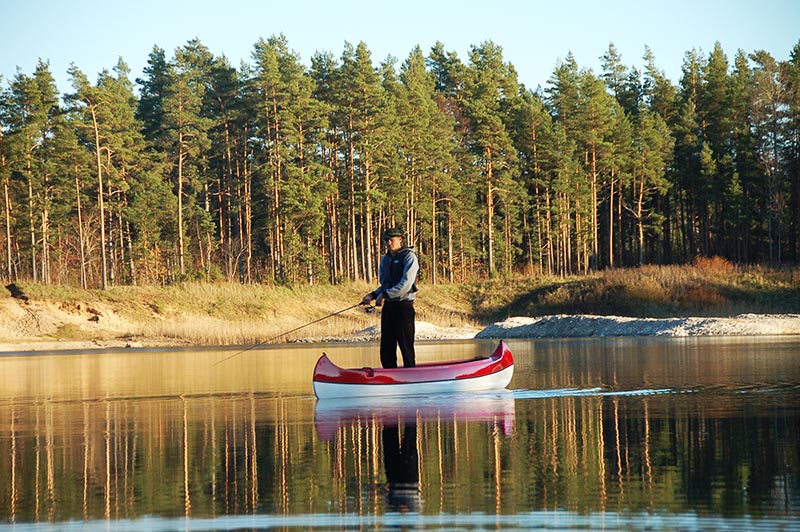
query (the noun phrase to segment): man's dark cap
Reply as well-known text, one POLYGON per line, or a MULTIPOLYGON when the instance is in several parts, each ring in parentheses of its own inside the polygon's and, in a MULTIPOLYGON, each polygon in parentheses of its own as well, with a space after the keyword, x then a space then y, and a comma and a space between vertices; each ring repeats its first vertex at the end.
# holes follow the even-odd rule
POLYGON ((398 237, 404 238, 403 232, 399 228, 391 227, 384 230, 382 234, 382 240, 386 241, 393 237, 398 237))

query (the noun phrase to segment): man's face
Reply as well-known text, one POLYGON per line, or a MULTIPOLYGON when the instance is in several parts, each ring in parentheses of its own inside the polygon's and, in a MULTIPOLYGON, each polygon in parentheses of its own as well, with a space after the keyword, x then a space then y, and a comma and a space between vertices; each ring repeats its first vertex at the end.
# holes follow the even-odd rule
POLYGON ((401 236, 395 236, 386 240, 386 245, 390 251, 395 252, 401 249, 403 240, 401 236))

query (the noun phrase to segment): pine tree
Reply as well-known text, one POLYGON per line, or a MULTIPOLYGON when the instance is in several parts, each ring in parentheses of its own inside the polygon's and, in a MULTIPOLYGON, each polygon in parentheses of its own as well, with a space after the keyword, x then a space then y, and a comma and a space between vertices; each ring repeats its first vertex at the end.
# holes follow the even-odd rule
POLYGON ((766 202, 767 222, 768 253, 770 264, 777 265, 783 261, 783 218, 781 214, 786 208, 785 200, 787 193, 783 176, 782 152, 785 140, 783 129, 785 114, 783 103, 786 99, 784 94, 785 88, 780 82, 778 64, 771 55, 763 51, 758 51, 750 56, 755 63, 751 107, 751 118, 761 172, 765 176, 766 188, 764 195, 766 202))
MULTIPOLYGON (((14 281, 14 271, 12 265, 12 239, 11 216, 10 186, 11 176, 11 166, 14 155, 6 132, 7 124, 9 119, 8 112, 10 108, 10 91, 0 90, 0 179, 3 189, 3 214, 2 218, 4 223, 3 242, 4 249, 3 258, 5 264, 3 270, 7 281, 14 281)), ((2 82, 2 76, 0 76, 0 82, 2 82)))
POLYGON ((142 131, 146 139, 151 142, 156 143, 160 139, 164 121, 164 111, 163 106, 170 81, 170 73, 165 50, 155 45, 148 58, 147 64, 143 70, 145 77, 136 79, 136 83, 140 86, 140 97, 136 112, 136 118, 142 122, 142 131))
MULTIPOLYGON (((336 108, 333 119, 341 132, 346 165, 343 183, 343 195, 346 201, 347 236, 346 243, 346 259, 349 263, 347 270, 351 278, 371 280, 373 275, 372 258, 372 247, 377 235, 377 228, 373 220, 377 180, 381 176, 376 170, 376 152, 384 141, 386 124, 382 122, 382 113, 386 110, 387 100, 378 72, 372 62, 371 53, 363 42, 355 48, 347 42, 341 58, 341 65, 335 75, 336 108)), ((386 214, 390 222, 403 222, 403 217, 393 210, 386 214)))
POLYGON ((554 136, 552 119, 540 97, 529 91, 524 91, 516 107, 513 131, 514 142, 519 158, 521 184, 527 188, 527 196, 532 203, 525 211, 523 219, 525 251, 528 271, 538 270, 552 274, 554 270, 554 263, 552 215, 552 192, 549 179, 557 164, 557 155, 553 152, 554 136), (530 211, 532 219, 527 215, 530 211))
POLYGON ((724 217, 731 230, 725 231, 728 236, 728 252, 732 259, 738 262, 749 262, 751 254, 753 233, 750 221, 759 218, 766 209, 762 195, 758 192, 764 187, 762 174, 758 167, 757 155, 755 147, 756 141, 750 126, 750 105, 753 82, 753 74, 745 54, 740 51, 736 55, 733 71, 730 78, 731 96, 731 139, 734 158, 734 169, 730 185, 726 189, 724 199, 724 217))
POLYGON ((792 253, 795 265, 800 262, 800 41, 791 51, 789 60, 781 64, 781 80, 786 89, 784 95, 787 112, 786 133, 785 131, 786 142, 784 147, 785 169, 789 190, 787 236, 789 245, 787 251, 787 259, 792 253))
POLYGON ((709 188, 703 177, 701 163, 701 153, 703 146, 702 118, 698 112, 699 94, 701 89, 703 61, 695 49, 685 55, 673 131, 676 139, 674 177, 678 193, 678 217, 680 225, 681 244, 678 260, 690 260, 700 254, 707 254, 709 243, 707 225, 709 211, 708 206, 712 200, 708 196, 709 188))
MULTIPOLYGON (((513 207, 510 203, 511 182, 517 176, 516 155, 506 123, 509 119, 518 91, 516 74, 510 64, 504 62, 501 48, 490 41, 471 49, 470 63, 465 85, 466 112, 471 126, 468 143, 475 159, 475 163, 481 170, 483 182, 479 189, 479 196, 482 200, 485 217, 483 225, 485 242, 485 260, 486 272, 490 277, 496 273, 495 240, 495 218, 499 203, 503 203, 509 217, 513 207)), ((505 264, 507 271, 511 265, 505 264)))
POLYGON ((621 108, 608 94, 603 83, 590 72, 585 71, 580 80, 580 97, 577 128, 575 136, 583 158, 583 165, 589 182, 591 195, 586 209, 589 213, 587 239, 582 238, 581 245, 584 249, 583 269, 600 267, 600 232, 599 215, 601 195, 611 179, 613 164, 612 155, 613 151, 612 138, 614 115, 622 113, 621 108))
POLYGON ((5 120, 8 130, 5 142, 8 149, 5 160, 7 167, 7 210, 6 223, 8 236, 11 232, 12 214, 11 189, 20 188, 25 190, 26 217, 29 251, 29 274, 34 281, 51 282, 50 257, 51 204, 54 187, 59 186, 52 181, 61 177, 56 168, 58 154, 54 152, 54 135, 62 119, 58 99, 57 89, 48 64, 40 60, 32 77, 19 73, 12 81, 5 100, 6 105, 5 120), (23 178, 24 183, 16 181, 23 178))
MULTIPOLYGON (((127 282, 136 282, 136 269, 134 252, 134 240, 141 218, 132 218, 128 208, 136 200, 130 189, 141 180, 152 181, 151 175, 158 172, 157 161, 150 152, 141 131, 143 126, 135 117, 138 102, 134 94, 127 65, 121 59, 113 73, 101 71, 96 85, 92 85, 80 70, 73 66, 70 71, 75 91, 68 98, 71 120, 79 135, 80 142, 91 150, 96 178, 96 207, 99 220, 101 267, 100 281, 103 289, 124 275, 127 282)), ((152 218, 163 219, 163 215, 153 213, 152 218)), ((78 185, 82 181, 76 176, 78 185)))
POLYGON ((608 228, 605 234, 606 245, 601 247, 600 252, 607 253, 603 261, 609 268, 624 264, 624 251, 628 238, 624 216, 623 204, 631 189, 634 164, 636 157, 636 151, 635 147, 636 137, 635 128, 632 122, 637 120, 641 110, 631 114, 624 112, 620 105, 613 105, 611 130, 609 140, 611 148, 609 153, 607 209, 602 209, 600 217, 608 228))
POLYGON ((399 141, 405 166, 404 174, 418 192, 419 201, 411 205, 416 213, 413 218, 420 220, 417 241, 422 240, 427 244, 427 252, 421 255, 429 257, 431 281, 435 285, 440 267, 452 282, 454 271, 453 264, 452 217, 452 203, 457 193, 453 172, 455 168, 454 149, 454 124, 451 118, 442 112, 437 104, 434 75, 426 70, 425 59, 420 48, 416 47, 403 65, 401 73, 402 87, 398 112, 400 120, 401 133, 399 141), (447 238, 445 254, 439 252, 439 242, 442 237, 447 238), (440 265, 440 256, 445 258, 440 265))
POLYGON ((453 186, 451 190, 452 199, 447 202, 450 212, 450 226, 448 230, 448 265, 453 279, 464 280, 474 277, 476 271, 485 271, 485 266, 481 269, 475 262, 481 258, 481 240, 473 235, 480 235, 481 220, 474 217, 481 207, 476 204, 475 190, 483 181, 480 168, 475 164, 469 143, 471 126, 466 100, 465 86, 469 71, 454 51, 446 51, 442 43, 437 41, 426 60, 426 65, 435 80, 435 99, 440 112, 449 119, 452 125, 452 153, 454 167, 451 177, 453 186), (455 230, 457 238, 453 238, 455 230))
POLYGON ((32 75, 17 74, 0 94, 0 178, 3 209, 0 242, 4 278, 105 286, 116 283, 165 282, 196 276, 294 284, 373 278, 380 253, 375 238, 386 225, 403 225, 421 260, 426 280, 470 281, 485 275, 540 271, 564 274, 633 263, 689 261, 700 255, 721 254, 735 261, 795 262, 800 252, 799 46, 781 63, 762 51, 737 53, 731 66, 718 43, 709 55, 688 51, 678 86, 671 85, 646 47, 644 69, 627 68, 613 42, 602 57, 602 74, 579 68, 571 53, 556 66, 545 91, 529 92, 518 84, 513 66, 503 60, 501 48, 490 41, 472 48, 467 65, 437 42, 426 59, 417 46, 400 65, 391 55, 376 67, 366 44, 346 45, 340 57, 315 53, 307 70, 282 35, 255 43, 252 63, 235 68, 194 39, 168 57, 158 46, 151 51, 137 97, 125 62, 100 72, 93 84, 76 66, 71 69, 74 89, 61 106, 47 64, 41 61, 32 75))
MULTIPOLYGON (((212 122, 203 114, 203 104, 207 89, 208 73, 212 59, 207 49, 195 40, 176 50, 174 59, 169 66, 169 80, 162 103, 163 119, 160 134, 166 155, 177 201, 177 260, 180 277, 187 275, 186 256, 187 214, 190 220, 200 214, 196 204, 197 196, 203 191, 207 177, 205 154, 211 145, 207 134, 212 122)), ((203 223, 202 217, 196 223, 203 223)))
POLYGON ((668 124, 672 124, 673 117, 675 109, 676 89, 666 77, 663 71, 656 67, 654 55, 649 47, 645 47, 645 52, 643 58, 645 62, 644 80, 642 86, 643 100, 650 110, 657 112, 668 124))
POLYGON ((670 186, 666 174, 675 144, 666 124, 659 114, 642 108, 637 116, 635 145, 636 153, 631 176, 631 203, 625 207, 633 214, 637 228, 637 242, 638 266, 645 263, 645 230, 648 225, 656 229, 660 224, 653 207, 653 195, 658 194, 665 194, 670 186), (647 218, 651 218, 649 225, 647 218))
POLYGON ((245 159, 240 131, 247 131, 247 113, 244 107, 244 83, 238 71, 230 65, 225 57, 214 57, 209 65, 204 103, 204 116, 210 120, 208 134, 210 145, 208 160, 208 179, 205 185, 203 208, 204 212, 205 244, 201 244, 201 265, 206 278, 214 278, 219 267, 224 273, 226 279, 233 280, 238 275, 240 281, 251 281, 251 268, 252 250, 248 231, 242 231, 247 226, 241 218, 242 201, 246 201, 246 194, 241 189, 244 178, 240 167, 245 159))
POLYGON ((287 163, 284 167, 285 172, 281 208, 285 225, 284 238, 289 249, 288 261, 293 264, 292 269, 304 273, 304 281, 310 284, 326 278, 327 274, 321 264, 322 254, 320 250, 325 219, 324 206, 331 189, 327 181, 325 167, 317 160, 315 146, 320 142, 327 123, 324 106, 313 98, 314 81, 304 70, 296 56, 285 54, 281 69, 282 77, 288 89, 289 99, 282 113, 283 128, 289 156, 287 163))
POLYGON ((91 176, 92 160, 89 152, 81 145, 73 124, 68 120, 66 115, 62 115, 55 123, 52 136, 49 141, 52 158, 49 164, 53 166, 52 192, 49 196, 51 205, 51 217, 55 230, 59 236, 59 245, 54 248, 54 259, 52 263, 61 266, 54 273, 54 280, 62 284, 71 282, 76 275, 80 286, 85 289, 89 287, 89 258, 88 249, 92 240, 89 224, 90 218, 85 216, 85 208, 92 203, 87 193, 87 176, 91 176), (78 272, 71 271, 70 265, 78 263, 78 272), (77 249, 78 257, 72 256, 77 249))
POLYGON ((328 193, 325 199, 325 227, 323 231, 323 240, 322 253, 327 256, 328 275, 332 282, 338 282, 345 277, 344 238, 341 210, 342 206, 339 176, 343 174, 339 157, 341 142, 343 138, 341 128, 336 119, 337 99, 335 95, 336 75, 338 67, 332 53, 318 53, 311 57, 311 67, 308 74, 313 84, 312 97, 319 106, 323 116, 324 126, 320 132, 316 145, 320 171, 323 172, 328 193))
POLYGON ((627 114, 633 115, 637 113, 644 94, 644 88, 640 80, 640 73, 634 68, 629 69, 622 63, 622 59, 614 44, 610 43, 607 51, 601 58, 602 73, 601 78, 605 83, 607 88, 627 114))
POLYGON ((96 180, 97 211, 99 219, 98 223, 100 234, 100 287, 105 290, 109 284, 109 268, 107 238, 106 186, 108 167, 106 160, 110 157, 111 151, 108 147, 106 125, 109 121, 113 108, 105 91, 100 87, 91 84, 85 74, 73 65, 69 71, 72 78, 72 82, 75 92, 68 96, 68 100, 72 105, 71 112, 75 116, 74 121, 82 138, 82 143, 91 149, 94 160, 94 169, 96 180))
POLYGON ((723 200, 733 178, 733 155, 730 150, 732 143, 731 134, 732 130, 730 84, 727 59, 719 43, 716 43, 714 49, 710 55, 703 71, 703 79, 699 93, 698 107, 702 122, 704 144, 709 146, 715 166, 715 173, 707 175, 705 185, 706 196, 709 202, 708 236, 707 253, 725 255, 724 239, 726 232, 723 200))

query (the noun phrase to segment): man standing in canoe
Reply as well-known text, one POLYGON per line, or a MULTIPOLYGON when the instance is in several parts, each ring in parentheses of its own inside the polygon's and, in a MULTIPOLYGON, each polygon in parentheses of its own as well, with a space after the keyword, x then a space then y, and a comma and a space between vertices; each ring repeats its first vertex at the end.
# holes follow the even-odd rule
POLYGON ((399 346, 402 355, 404 367, 415 367, 414 339, 415 335, 415 317, 414 302, 417 290, 416 282, 419 269, 418 259, 412 248, 404 245, 404 236, 401 230, 394 228, 387 228, 382 235, 382 240, 386 243, 387 252, 381 259, 379 266, 379 277, 380 287, 364 296, 361 304, 366 305, 375 300, 377 306, 382 306, 380 355, 382 366, 386 368, 397 368, 397 347, 399 346))

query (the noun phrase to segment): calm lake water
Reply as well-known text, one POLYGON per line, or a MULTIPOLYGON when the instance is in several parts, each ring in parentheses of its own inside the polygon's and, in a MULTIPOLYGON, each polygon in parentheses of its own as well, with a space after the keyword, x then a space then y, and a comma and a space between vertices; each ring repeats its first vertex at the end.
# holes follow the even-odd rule
MULTIPOLYGON (((0 356, 0 530, 78 530, 431 529, 800 530, 800 337, 751 338, 508 340, 516 359, 515 374, 507 392, 371 401, 316 401, 310 384, 313 365, 323 350, 339 365, 357 367, 378 363, 376 344, 294 345, 247 351, 216 365, 237 350, 152 350, 0 356)), ((494 341, 418 342, 418 361, 457 359, 490 354, 494 341)))

